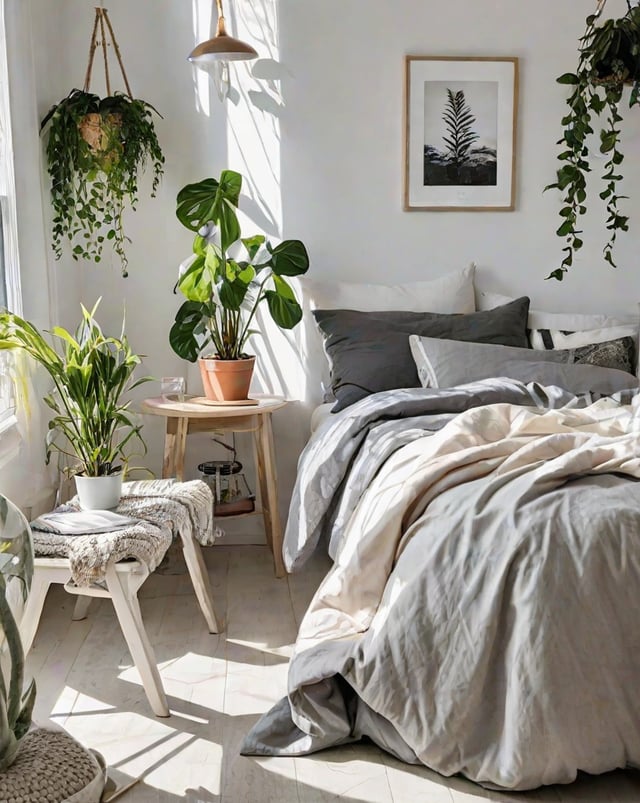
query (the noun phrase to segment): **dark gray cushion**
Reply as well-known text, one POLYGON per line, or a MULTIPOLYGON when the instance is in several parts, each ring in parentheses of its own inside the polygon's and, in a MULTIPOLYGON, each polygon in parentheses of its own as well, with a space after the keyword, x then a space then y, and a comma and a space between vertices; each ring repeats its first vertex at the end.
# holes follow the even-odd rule
POLYGON ((466 314, 421 313, 400 311, 378 312, 362 312, 350 310, 314 310, 313 314, 324 337, 324 346, 330 362, 332 390, 337 400, 331 412, 337 412, 374 392, 405 387, 419 387, 420 383, 410 349, 408 336, 412 334, 457 340, 500 344, 527 348, 527 322, 529 298, 523 297, 495 309, 466 314))

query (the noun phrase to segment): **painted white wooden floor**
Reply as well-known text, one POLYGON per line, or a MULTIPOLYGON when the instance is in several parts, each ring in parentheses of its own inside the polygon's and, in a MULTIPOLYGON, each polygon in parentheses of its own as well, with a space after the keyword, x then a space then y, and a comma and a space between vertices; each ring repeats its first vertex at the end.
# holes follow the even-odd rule
POLYGON ((445 779, 426 769, 402 764, 372 745, 345 746, 307 757, 259 759, 238 756, 239 742, 258 716, 285 693, 287 662, 300 618, 328 564, 320 558, 305 572, 275 581, 270 557, 265 547, 218 547, 206 550, 217 611, 224 619, 224 632, 216 637, 208 634, 186 574, 151 576, 141 591, 143 617, 156 652, 172 713, 169 719, 156 719, 151 713, 108 600, 96 600, 86 621, 70 622, 74 600, 59 586, 52 588, 28 664, 29 671, 37 677, 38 693, 35 717, 38 724, 57 723, 86 745, 101 751, 120 783, 142 775, 144 780, 120 798, 125 803, 214 803, 324 803, 337 800, 372 803, 475 803, 482 801, 533 803, 640 803, 640 772, 619 772, 596 778, 584 778, 568 787, 551 787, 522 795, 493 794, 460 779, 445 779))

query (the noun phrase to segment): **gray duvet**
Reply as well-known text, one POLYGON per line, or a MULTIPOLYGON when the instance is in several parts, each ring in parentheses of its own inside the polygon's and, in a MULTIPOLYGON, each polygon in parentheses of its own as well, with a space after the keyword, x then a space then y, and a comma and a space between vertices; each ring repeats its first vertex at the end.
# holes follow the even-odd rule
POLYGON ((244 753, 278 755, 303 754, 366 736, 405 761, 424 764, 447 776, 458 773, 485 785, 520 790, 573 780, 578 770, 595 773, 640 763, 640 605, 640 428, 630 394, 598 400, 508 380, 489 380, 451 389, 391 391, 366 398, 326 424, 303 453, 285 541, 285 560, 290 569, 301 565, 321 538, 327 538, 335 561, 303 619, 290 666, 288 695, 261 719, 244 741, 244 753))

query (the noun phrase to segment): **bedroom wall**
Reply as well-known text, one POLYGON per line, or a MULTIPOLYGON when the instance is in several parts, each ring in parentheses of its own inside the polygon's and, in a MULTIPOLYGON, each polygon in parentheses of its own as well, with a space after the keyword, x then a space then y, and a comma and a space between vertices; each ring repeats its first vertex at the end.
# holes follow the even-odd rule
MULTIPOLYGON (((552 310, 631 312, 640 296, 640 282, 636 268, 640 231, 640 161, 631 157, 640 143, 640 115, 636 110, 624 125, 626 191, 633 230, 619 240, 617 272, 605 266, 599 256, 605 235, 593 202, 585 229, 586 247, 572 274, 562 284, 543 281, 559 260, 561 243, 555 235, 559 198, 541 189, 554 178, 556 146, 565 92, 553 79, 575 65, 576 44, 594 0, 542 0, 532 5, 503 0, 452 0, 448 3, 419 0, 333 0, 323 3, 278 0, 226 2, 231 28, 256 45, 262 57, 260 80, 252 77, 246 64, 232 66, 232 93, 226 102, 219 101, 213 83, 186 63, 185 57, 197 40, 207 37, 212 4, 207 0, 156 0, 145 3, 110 0, 109 11, 135 94, 153 103, 163 115, 157 127, 167 160, 165 176, 156 201, 142 195, 138 211, 127 218, 131 277, 122 280, 116 263, 77 267, 68 258, 50 268, 58 280, 57 318, 72 324, 78 299, 89 303, 102 294, 101 319, 116 326, 126 305, 129 336, 136 350, 146 355, 145 369, 155 376, 183 374, 186 368, 168 347, 167 334, 179 302, 171 293, 178 264, 190 251, 190 238, 174 218, 175 194, 182 185, 233 166, 247 176, 243 205, 248 232, 261 228, 273 236, 301 237, 309 249, 314 277, 387 283, 429 278, 476 261, 481 287, 511 294, 530 294, 535 305, 552 310), (402 212, 403 56, 407 54, 514 56, 520 57, 516 212, 402 212)), ((31 0, 39 115, 83 79, 94 6, 85 0, 31 0)), ((300 407, 280 416, 276 422, 284 505, 295 474, 295 460, 306 435, 307 413, 300 407)), ((299 397, 301 384, 278 376, 296 370, 285 340, 280 341, 263 386, 299 397)), ((150 419, 146 425, 150 466, 160 468, 162 423, 150 419)), ((208 456, 208 442, 189 444, 188 466, 208 456)), ((611 12, 623 11, 623 3, 611 1, 611 12)), ((189 372, 190 385, 197 390, 197 377, 189 372)))

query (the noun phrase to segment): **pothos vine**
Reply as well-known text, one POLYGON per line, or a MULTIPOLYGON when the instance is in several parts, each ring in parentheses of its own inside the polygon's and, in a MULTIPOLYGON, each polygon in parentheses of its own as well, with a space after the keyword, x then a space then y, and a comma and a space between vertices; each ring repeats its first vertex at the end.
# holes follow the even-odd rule
POLYGON ((583 247, 582 231, 578 228, 580 219, 587 209, 587 174, 591 172, 588 137, 593 134, 592 119, 596 117, 604 119, 599 135, 599 151, 606 156, 602 176, 605 185, 598 196, 606 203, 606 225, 609 235, 603 250, 604 260, 615 268, 613 253, 618 233, 628 230, 629 217, 620 211, 620 201, 626 198, 618 192, 618 184, 623 178, 620 167, 624 159, 620 146, 620 124, 623 119, 619 111, 626 83, 632 83, 629 108, 640 103, 640 6, 634 6, 627 0, 628 11, 621 19, 608 19, 598 27, 597 23, 605 1, 600 0, 597 11, 586 19, 586 31, 580 40, 578 68, 575 73, 565 73, 557 79, 558 83, 573 87, 567 102, 570 111, 562 118, 563 136, 557 143, 562 149, 557 158, 563 163, 557 172, 556 181, 544 189, 558 189, 564 194, 560 214, 562 221, 555 233, 565 239, 564 256, 560 265, 547 278, 562 279, 573 263, 575 254, 583 247))

